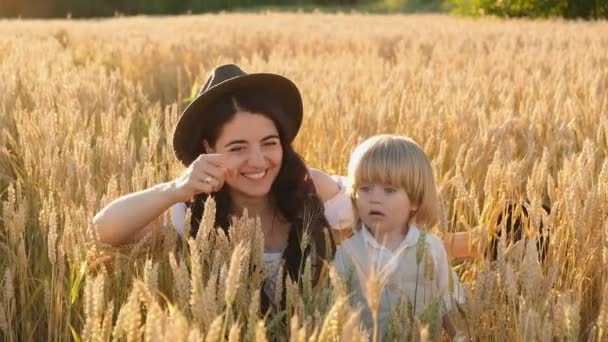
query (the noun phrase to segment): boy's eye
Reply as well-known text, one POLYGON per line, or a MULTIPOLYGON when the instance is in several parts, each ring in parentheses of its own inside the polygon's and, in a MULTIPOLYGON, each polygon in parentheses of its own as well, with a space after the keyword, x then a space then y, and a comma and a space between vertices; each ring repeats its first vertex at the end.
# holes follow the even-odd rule
POLYGON ((385 187, 384 190, 385 193, 390 194, 396 192, 396 189, 388 187, 385 187))
POLYGON ((367 186, 362 186, 360 187, 359 187, 358 191, 366 193, 369 192, 370 188, 367 186))
POLYGON ((233 147, 229 149, 229 152, 239 152, 244 150, 246 148, 243 146, 236 146, 238 147, 233 147))

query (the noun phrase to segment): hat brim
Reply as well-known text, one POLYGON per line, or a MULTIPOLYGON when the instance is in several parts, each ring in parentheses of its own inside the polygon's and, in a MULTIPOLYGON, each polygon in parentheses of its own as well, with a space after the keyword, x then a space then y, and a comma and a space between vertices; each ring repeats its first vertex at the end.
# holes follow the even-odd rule
POLYGON ((271 93, 281 105, 286 117, 281 121, 285 127, 281 127, 283 131, 285 139, 289 142, 293 141, 299 130, 302 122, 303 107, 300 92, 292 81, 280 75, 267 73, 255 73, 236 77, 224 81, 209 89, 192 101, 183 112, 176 126, 173 137, 173 146, 176 157, 183 164, 188 166, 203 152, 200 130, 204 125, 207 118, 214 114, 206 110, 219 96, 248 87, 258 87, 271 93))

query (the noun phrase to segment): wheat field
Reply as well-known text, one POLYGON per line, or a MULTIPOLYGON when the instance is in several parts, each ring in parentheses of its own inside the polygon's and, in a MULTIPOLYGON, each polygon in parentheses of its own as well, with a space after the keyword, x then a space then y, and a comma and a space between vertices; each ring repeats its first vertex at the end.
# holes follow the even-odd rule
MULTIPOLYGON (((182 240, 159 222, 153 233, 137 245, 114 249, 98 244, 90 222, 97 211, 118 196, 170 180, 182 171, 172 153, 171 138, 178 115, 215 65, 235 62, 248 72, 273 72, 289 76, 299 87, 303 95, 305 120, 294 147, 311 165, 333 174, 344 174, 351 149, 361 140, 375 133, 397 133, 414 137, 431 157, 444 209, 440 225, 429 228, 436 233, 480 229, 479 245, 482 249, 497 230, 495 215, 510 201, 526 201, 531 220, 525 231, 528 242, 507 247, 504 239, 499 243, 496 262, 484 257, 451 261, 466 289, 466 302, 451 313, 456 323, 474 341, 608 341, 608 22, 586 22, 468 19, 444 16, 376 16, 357 14, 293 14, 261 13, 171 17, 141 17, 80 21, 60 21, 0 20, 0 337, 6 341, 165 341, 368 340, 359 326, 359 312, 349 303, 343 282, 333 274, 318 290, 310 285, 310 262, 300 284, 285 283, 287 309, 267 318, 259 315, 262 239, 259 226, 254 219, 242 219, 226 238, 206 215, 199 236, 182 240), (544 263, 539 262, 534 243, 540 226, 551 242, 544 263)), ((392 321, 393 335, 386 339, 423 341, 441 338, 435 328, 438 314, 431 312, 418 319, 406 315, 392 321)))

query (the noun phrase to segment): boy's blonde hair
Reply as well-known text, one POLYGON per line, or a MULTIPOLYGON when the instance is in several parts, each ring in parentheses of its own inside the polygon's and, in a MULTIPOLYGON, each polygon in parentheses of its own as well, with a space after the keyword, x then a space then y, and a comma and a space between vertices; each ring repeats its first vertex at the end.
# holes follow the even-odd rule
POLYGON ((355 148, 350 160, 348 168, 348 174, 352 188, 351 193, 354 197, 355 190, 365 183, 376 183, 389 185, 404 189, 413 205, 419 207, 411 218, 413 222, 429 228, 436 224, 438 219, 439 203, 436 186, 431 165, 426 155, 420 146, 410 138, 396 135, 377 135, 369 138, 355 148))

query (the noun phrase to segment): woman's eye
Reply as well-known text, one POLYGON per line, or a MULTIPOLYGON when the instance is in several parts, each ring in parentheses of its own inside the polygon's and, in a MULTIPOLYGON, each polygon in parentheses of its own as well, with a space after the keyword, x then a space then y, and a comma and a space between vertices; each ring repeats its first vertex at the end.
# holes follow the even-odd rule
POLYGON ((266 142, 262 145, 265 146, 275 146, 279 144, 275 141, 269 141, 271 142, 266 142))
POLYGON ((229 151, 230 152, 239 152, 244 150, 246 148, 244 147, 232 147, 234 148, 230 148, 229 151))

